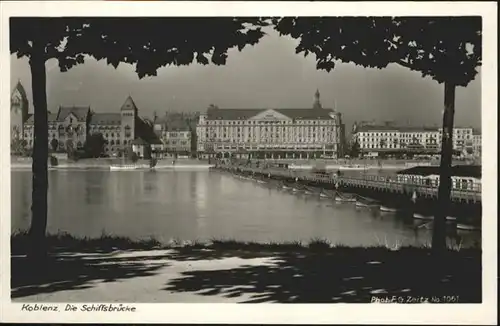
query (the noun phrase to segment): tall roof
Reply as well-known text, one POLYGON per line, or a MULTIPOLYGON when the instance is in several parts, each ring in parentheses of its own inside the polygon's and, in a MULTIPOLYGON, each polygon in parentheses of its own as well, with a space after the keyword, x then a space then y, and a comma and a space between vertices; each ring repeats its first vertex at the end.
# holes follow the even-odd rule
POLYGON ((175 119, 167 120, 166 123, 166 130, 169 131, 189 131, 190 129, 190 127, 188 123, 185 119, 177 118, 175 119))
POLYGON ((129 95, 123 104, 121 108, 121 110, 137 110, 135 103, 130 95, 129 95))
MULTIPOLYGON (((49 111, 48 116, 48 123, 53 123, 57 121, 57 114, 51 113, 49 111)), ((29 125, 33 125, 34 123, 34 114, 29 114, 29 116, 25 123, 25 124, 29 125)))
POLYGON ((362 126, 357 126, 356 132, 378 131, 389 131, 410 132, 415 132, 434 131, 438 132, 440 128, 428 127, 405 126, 383 125, 360 125, 362 126))
POLYGON ((21 83, 21 82, 19 79, 18 81, 12 92, 12 94, 17 90, 21 95, 23 98, 27 98, 27 95, 25 89, 21 83))
POLYGON ((119 113, 93 113, 91 117, 90 124, 93 125, 120 125, 121 123, 121 114, 119 113))
POLYGON ((313 108, 316 109, 321 109, 322 107, 322 105, 320 99, 320 93, 318 88, 315 93, 314 98, 313 108))
MULTIPOLYGON (((58 113, 53 113, 49 112, 48 115, 48 122, 51 123, 59 122, 64 120, 64 118, 61 119, 61 109, 60 107, 58 113)), ((35 124, 34 123, 34 114, 30 114, 29 117, 25 123, 29 125, 35 124)), ((78 110, 77 109, 75 115, 79 121, 85 121, 86 117, 86 115, 84 116, 84 120, 80 120, 79 116, 81 116, 83 112, 78 112, 78 110)), ((64 110, 66 111, 62 113, 66 115, 63 117, 67 117, 68 114, 75 111, 70 110, 64 110)), ((81 108, 81 109, 85 109, 85 108, 81 108)), ((86 108, 88 110, 90 108, 86 108)))
MULTIPOLYGON (((207 120, 243 120, 248 119, 262 112, 269 110, 270 109, 231 109, 209 108, 207 111, 207 120)), ((276 111, 292 119, 312 120, 317 119, 333 119, 329 114, 336 113, 331 109, 326 108, 322 109, 300 108, 277 108, 272 110, 276 111)))
POLYGON ((90 112, 90 106, 84 107, 80 106, 76 106, 68 107, 60 106, 59 109, 57 116, 57 121, 64 121, 64 120, 68 115, 72 114, 76 116, 78 121, 82 122, 86 121, 87 117, 90 112))

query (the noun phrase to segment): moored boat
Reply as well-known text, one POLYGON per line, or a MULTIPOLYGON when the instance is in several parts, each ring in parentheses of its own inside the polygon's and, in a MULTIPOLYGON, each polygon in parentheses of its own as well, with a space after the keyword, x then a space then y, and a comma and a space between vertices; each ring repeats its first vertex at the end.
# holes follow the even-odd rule
POLYGON ((135 170, 139 168, 138 166, 134 165, 111 165, 110 168, 111 171, 118 171, 131 170, 135 170))
POLYGON ((380 211, 383 212, 397 212, 397 209, 395 208, 393 208, 381 205, 380 207, 380 211))
POLYGON ((321 191, 323 192, 320 192, 319 196, 321 197, 319 198, 331 198, 335 196, 330 194, 326 192, 321 191))
POLYGON ((417 219, 426 220, 432 220, 435 218, 432 216, 426 216, 418 213, 414 213, 413 216, 413 218, 417 219))
POLYGON ((376 207, 380 205, 375 202, 368 202, 364 201, 356 200, 356 202, 355 206, 358 207, 367 207, 365 208, 376 207))
POLYGON ((338 195, 335 197, 335 201, 340 202, 355 202, 356 200, 356 198, 354 197, 345 197, 338 195))
POLYGON ((464 224, 458 223, 456 226, 456 227, 458 230, 471 231, 480 231, 480 227, 471 225, 464 224))

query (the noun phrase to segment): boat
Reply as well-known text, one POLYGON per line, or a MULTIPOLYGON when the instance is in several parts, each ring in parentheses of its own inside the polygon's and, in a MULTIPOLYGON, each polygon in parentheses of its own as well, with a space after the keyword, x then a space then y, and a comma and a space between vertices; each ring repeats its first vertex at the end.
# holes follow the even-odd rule
POLYGON ((365 170, 366 168, 365 166, 361 165, 343 165, 339 167, 339 170, 365 170))
POLYGON ((292 190, 292 192, 297 192, 302 191, 305 189, 301 186, 296 186, 298 187, 293 187, 292 190))
POLYGON ((426 216, 421 214, 415 213, 413 214, 413 218, 417 219, 426 220, 432 220, 435 218, 432 216, 426 216))
POLYGON ((320 192, 319 196, 322 198, 330 198, 333 197, 323 192, 320 192))
POLYGON ((480 231, 480 228, 476 226, 464 224, 457 223, 456 227, 458 230, 473 231, 480 231))
POLYGON ((119 171, 132 170, 136 170, 140 167, 136 165, 111 165, 110 167, 110 171, 119 171))
POLYGON ((307 195, 318 195, 318 190, 310 187, 305 187, 305 192, 303 192, 307 195))
POLYGON ((283 184, 282 187, 282 189, 287 189, 285 190, 291 189, 291 187, 286 185, 287 184, 283 184))
POLYGON ((348 197, 336 196, 335 199, 335 201, 340 202, 355 202, 356 200, 356 198, 354 197, 348 197))
POLYGON ((376 202, 368 202, 356 200, 356 202, 355 206, 358 207, 367 207, 367 208, 379 206, 376 202))
POLYGON ((446 219, 448 221, 455 221, 458 219, 455 217, 451 216, 447 216, 446 219))
POLYGON ((395 208, 393 208, 381 205, 380 207, 380 211, 383 212, 397 212, 397 209, 395 208))

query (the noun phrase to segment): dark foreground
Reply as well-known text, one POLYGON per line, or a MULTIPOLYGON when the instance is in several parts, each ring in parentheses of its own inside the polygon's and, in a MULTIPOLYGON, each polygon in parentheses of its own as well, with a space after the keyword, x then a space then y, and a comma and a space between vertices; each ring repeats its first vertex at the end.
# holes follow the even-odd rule
POLYGON ((26 242, 26 235, 13 235, 12 240, 11 276, 12 299, 23 301, 63 301, 186 302, 230 302, 327 303, 331 302, 366 303, 383 300, 391 302, 410 303, 429 302, 452 303, 481 303, 481 249, 450 250, 438 260, 432 258, 428 248, 403 248, 392 250, 383 247, 363 248, 331 247, 323 241, 316 240, 305 246, 299 243, 279 244, 240 243, 235 241, 215 241, 209 244, 192 244, 162 246, 153 240, 136 242, 121 238, 105 237, 98 239, 75 239, 69 236, 49 236, 50 254, 43 262, 32 263, 24 254, 26 242), (99 297, 104 293, 108 295, 107 299, 99 297))

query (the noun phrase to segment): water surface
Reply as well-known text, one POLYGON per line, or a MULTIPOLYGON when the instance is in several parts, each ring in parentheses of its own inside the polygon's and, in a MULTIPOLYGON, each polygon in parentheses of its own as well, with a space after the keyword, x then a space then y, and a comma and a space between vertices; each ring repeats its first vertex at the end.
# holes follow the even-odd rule
MULTIPOLYGON (((375 210, 355 208, 352 203, 340 204, 328 199, 293 193, 250 181, 238 179, 228 174, 204 171, 126 171, 120 172, 98 171, 49 171, 49 209, 48 232, 68 232, 77 236, 97 237, 104 233, 129 237, 137 239, 153 236, 162 241, 168 241, 172 239, 185 240, 235 239, 243 241, 308 241, 314 238, 325 238, 333 243, 351 246, 394 245, 420 245, 430 243, 431 231, 410 218, 375 210)), ((12 185, 12 230, 29 229, 31 197, 31 171, 13 171, 11 175, 12 185)), ((477 233, 468 232, 450 237, 451 242, 459 241, 465 247, 481 239, 477 233)))

